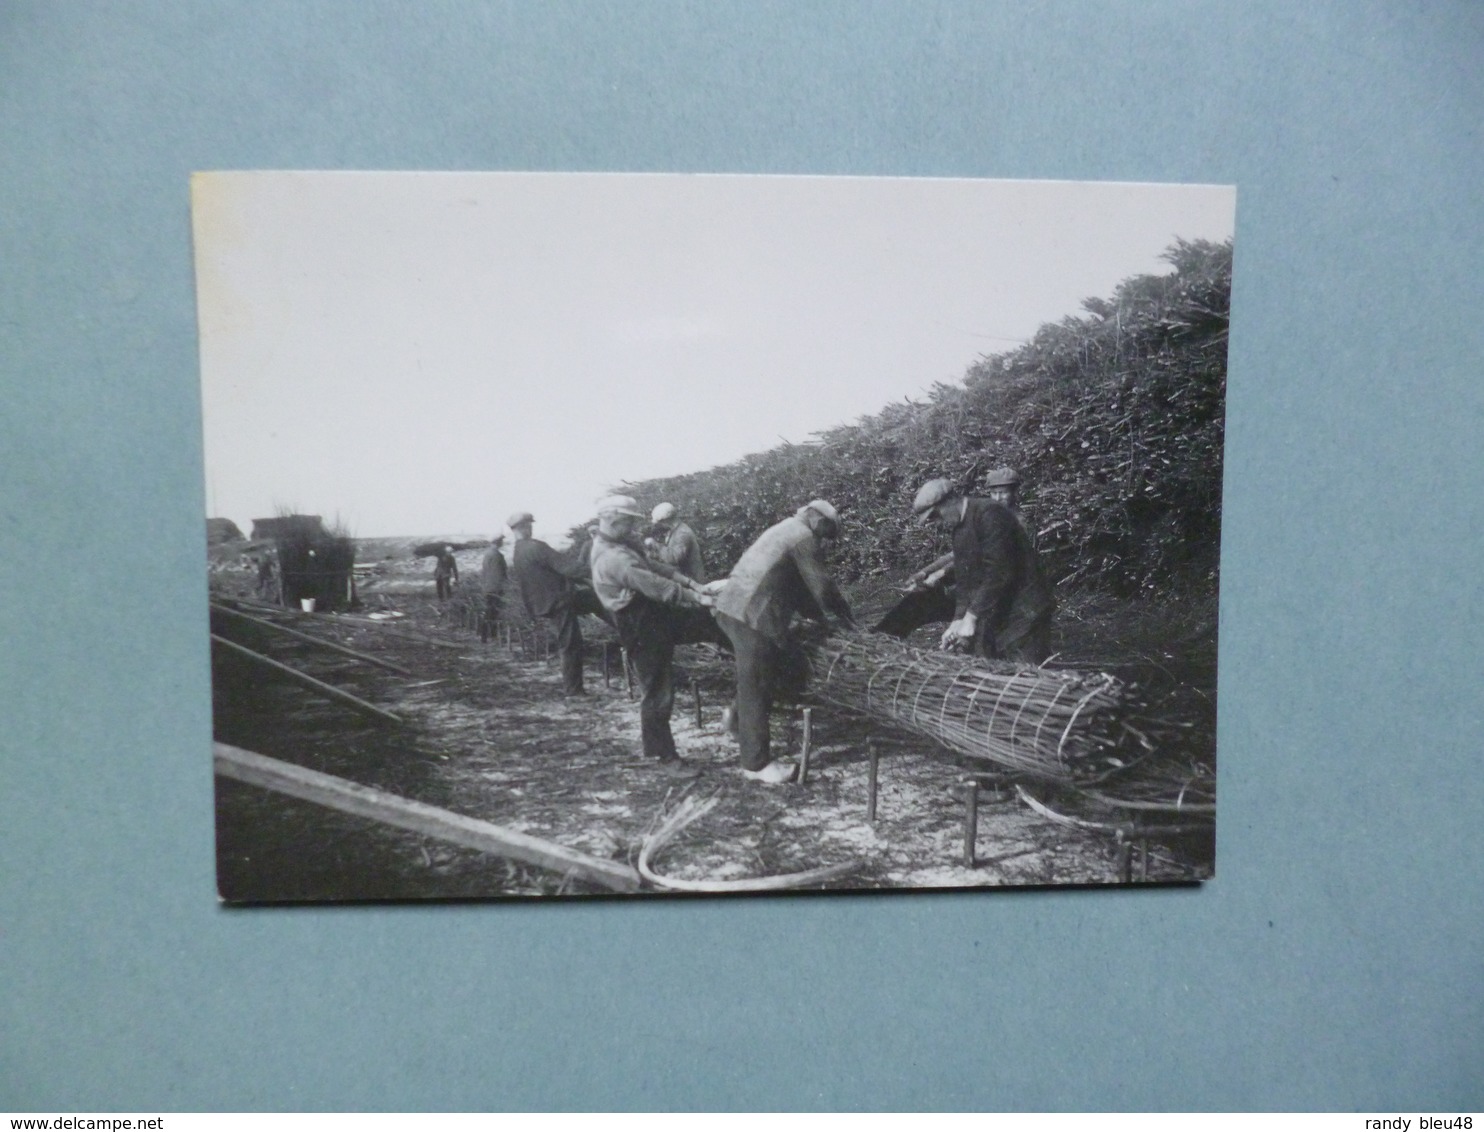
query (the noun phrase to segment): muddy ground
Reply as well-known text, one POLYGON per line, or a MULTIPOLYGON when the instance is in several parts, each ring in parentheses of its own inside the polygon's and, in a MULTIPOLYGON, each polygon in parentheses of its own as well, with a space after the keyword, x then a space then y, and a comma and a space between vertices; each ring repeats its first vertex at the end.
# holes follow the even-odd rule
MULTIPOLYGON (((685 757, 703 772, 696 782, 676 784, 639 756, 638 714, 611 648, 611 681, 603 680, 604 625, 586 618, 588 697, 564 699, 554 656, 547 657, 536 627, 516 621, 512 641, 481 644, 455 602, 439 603, 432 595, 431 560, 410 560, 400 542, 361 553, 383 566, 362 588, 364 609, 354 614, 251 611, 401 665, 414 675, 400 676, 231 619, 213 617, 213 631, 323 679, 403 717, 400 728, 378 723, 213 648, 215 735, 218 740, 543 838, 592 855, 633 863, 646 833, 685 795, 718 796, 718 805, 659 856, 655 868, 669 877, 720 880, 771 875, 837 864, 852 866, 831 888, 858 889, 1120 883, 1120 852, 1112 834, 1054 823, 1023 805, 1011 785, 988 778, 981 792, 975 867, 963 864, 964 780, 983 770, 931 742, 824 706, 814 706, 811 772, 806 785, 767 786, 745 780, 720 721, 731 692, 730 660, 705 645, 677 650, 676 742, 685 757), (880 774, 876 821, 867 821, 867 736, 878 742, 880 774), (693 689, 701 691, 698 727, 693 689)), ((463 898, 591 893, 581 882, 217 778, 219 888, 228 901, 272 901, 463 898)), ((1211 874, 1211 838, 1199 835, 1151 845, 1146 862, 1135 856, 1134 880, 1191 882, 1211 874)), ((250 596, 252 575, 223 553, 211 577, 214 595, 250 596)), ((795 754, 800 743, 798 708, 781 706, 774 711, 774 750, 795 754)), ((479 552, 460 554, 460 567, 474 580, 479 552)))

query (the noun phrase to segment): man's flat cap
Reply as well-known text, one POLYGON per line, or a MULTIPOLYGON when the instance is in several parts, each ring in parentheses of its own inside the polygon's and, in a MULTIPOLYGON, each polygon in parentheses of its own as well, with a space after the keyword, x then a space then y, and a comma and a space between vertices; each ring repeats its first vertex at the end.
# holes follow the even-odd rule
POLYGON ((1018 487, 1021 481, 1019 474, 1015 469, 1008 467, 1003 467, 991 471, 986 475, 984 483, 987 488, 1004 487, 1018 487))
POLYGON ((914 514, 924 517, 930 510, 957 494, 949 480, 938 478, 924 483, 915 496, 912 507, 914 514))
POLYGON ((633 497, 623 495, 611 495, 599 500, 596 506, 597 513, 600 518, 613 515, 624 515, 642 519, 646 517, 633 497))
POLYGON ((830 503, 822 499, 816 499, 807 504, 796 512, 796 516, 801 517, 807 511, 811 510, 839 526, 839 516, 835 507, 830 503))

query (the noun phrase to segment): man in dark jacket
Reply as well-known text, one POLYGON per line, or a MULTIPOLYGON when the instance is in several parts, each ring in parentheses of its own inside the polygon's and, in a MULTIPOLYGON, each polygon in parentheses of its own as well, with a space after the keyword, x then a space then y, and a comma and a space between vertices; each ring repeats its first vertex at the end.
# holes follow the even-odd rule
POLYGON ((1011 659, 1039 665, 1050 655, 1050 627, 1056 604, 1028 533, 1012 509, 991 499, 964 496, 943 478, 923 484, 912 507, 921 522, 935 522, 952 537, 955 586, 954 619, 942 636, 943 648, 962 647, 986 659, 1011 659))
POLYGON ((558 553, 546 543, 532 537, 534 519, 531 513, 522 511, 511 515, 507 523, 515 536, 512 558, 512 570, 526 608, 531 616, 545 618, 555 626, 566 696, 584 695, 583 666, 583 643, 578 617, 581 612, 595 612, 597 604, 591 590, 575 583, 587 583, 591 577, 586 560, 558 553))
POLYGON ((483 597, 483 607, 480 619, 480 642, 487 642, 497 636, 502 601, 508 574, 507 565, 502 548, 505 537, 501 534, 496 534, 482 560, 480 576, 480 587, 483 597))
POLYGON ((643 754, 658 761, 662 772, 681 779, 695 776, 678 755, 670 726, 674 697, 672 664, 674 646, 686 636, 682 614, 691 609, 704 616, 703 608, 713 604, 699 583, 669 565, 647 559, 638 535, 644 515, 632 497, 610 496, 598 504, 599 527, 593 539, 591 557, 593 587, 598 598, 612 616, 636 672, 641 690, 640 715, 643 754))
POLYGON ((441 601, 451 597, 453 585, 458 582, 458 566, 452 547, 445 544, 437 554, 434 574, 437 597, 441 601))
POLYGON ((789 760, 771 760, 768 718, 779 672, 783 664, 787 630, 796 612, 822 622, 828 612, 849 628, 856 627, 849 606, 828 574, 821 556, 820 540, 839 536, 839 518, 834 506, 817 499, 763 533, 743 555, 716 596, 715 618, 732 642, 736 658, 737 698, 734 710, 744 776, 773 785, 791 780, 798 767, 789 760))

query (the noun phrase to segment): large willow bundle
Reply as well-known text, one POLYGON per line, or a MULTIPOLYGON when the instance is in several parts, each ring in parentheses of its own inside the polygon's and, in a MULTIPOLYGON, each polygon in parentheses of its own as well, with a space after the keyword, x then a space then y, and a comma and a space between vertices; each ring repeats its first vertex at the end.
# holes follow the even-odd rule
POLYGON ((925 734, 966 756, 987 760, 1018 772, 1065 783, 1094 770, 1099 755, 1108 754, 1128 740, 1127 715, 1131 705, 1131 688, 1107 674, 996 666, 958 655, 925 652, 879 634, 861 633, 836 636, 805 646, 811 667, 810 690, 820 700, 925 734))

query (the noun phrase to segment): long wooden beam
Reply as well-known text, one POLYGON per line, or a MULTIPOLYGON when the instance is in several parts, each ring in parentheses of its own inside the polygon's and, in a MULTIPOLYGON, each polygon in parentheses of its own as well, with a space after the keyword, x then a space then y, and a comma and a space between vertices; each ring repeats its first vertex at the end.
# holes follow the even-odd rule
POLYGON ((395 664, 324 639, 265 619, 247 614, 216 602, 211 602, 210 607, 214 610, 228 616, 279 632, 292 637, 405 676, 414 675, 410 670, 395 664))
POLYGON ((523 833, 216 741, 213 746, 215 772, 222 776, 465 847, 577 877, 611 891, 634 892, 642 886, 638 872, 625 864, 592 856, 523 833))
POLYGON ((399 725, 403 723, 402 718, 338 688, 315 678, 299 670, 272 659, 220 636, 211 633, 212 642, 251 662, 270 669, 291 680, 374 718, 399 725))

